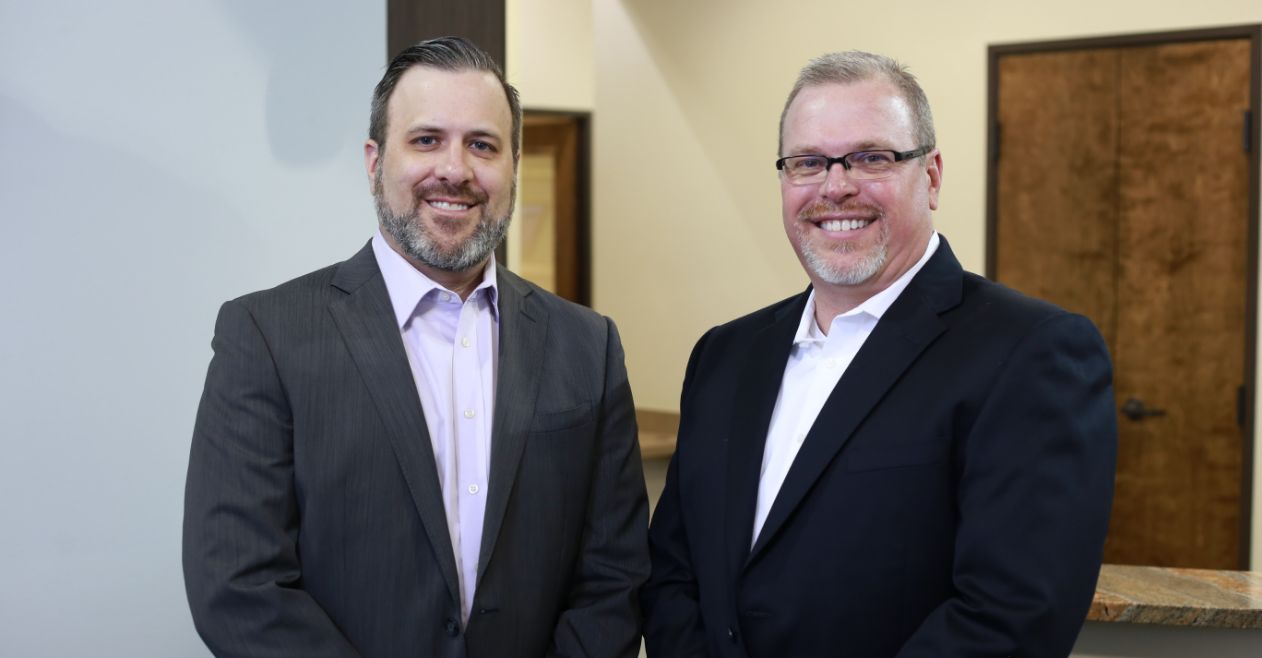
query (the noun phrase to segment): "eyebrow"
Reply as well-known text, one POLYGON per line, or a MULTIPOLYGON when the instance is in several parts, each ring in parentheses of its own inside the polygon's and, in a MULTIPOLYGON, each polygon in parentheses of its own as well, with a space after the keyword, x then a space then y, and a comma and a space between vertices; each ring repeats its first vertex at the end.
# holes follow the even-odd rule
MULTIPOLYGON (((409 138, 421 134, 445 134, 453 131, 446 128, 427 124, 419 124, 411 127, 405 131, 405 138, 409 138)), ((489 129, 473 129, 460 134, 465 137, 484 138, 492 139, 496 141, 502 141, 503 138, 496 131, 489 129)))

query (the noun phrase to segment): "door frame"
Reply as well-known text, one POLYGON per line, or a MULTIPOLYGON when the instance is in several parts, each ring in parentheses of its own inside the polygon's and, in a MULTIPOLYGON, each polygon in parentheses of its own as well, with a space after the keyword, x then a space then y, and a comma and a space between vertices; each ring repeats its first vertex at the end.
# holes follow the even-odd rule
POLYGON ((1163 45, 1184 42, 1248 38, 1251 45, 1250 102, 1249 115, 1242 125, 1242 142, 1248 152, 1248 174, 1247 229, 1245 332, 1244 395, 1238 407, 1242 412, 1242 454, 1239 565, 1249 569, 1251 546, 1254 477, 1256 371, 1259 214, 1259 180, 1262 176, 1261 153, 1262 113, 1258 110, 1262 92, 1262 25, 1240 25, 1203 29, 992 45, 988 47, 986 202, 986 277, 994 279, 997 272, 997 189, 1000 128, 998 121, 999 87, 999 61, 1002 56, 1057 51, 1163 45))

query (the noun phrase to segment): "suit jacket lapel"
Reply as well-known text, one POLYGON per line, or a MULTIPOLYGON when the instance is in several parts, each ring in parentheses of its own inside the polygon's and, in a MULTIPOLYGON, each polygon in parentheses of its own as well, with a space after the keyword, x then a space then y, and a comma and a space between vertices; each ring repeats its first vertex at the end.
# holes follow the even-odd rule
POLYGON ((726 513, 725 518, 728 574, 733 576, 745 563, 749 553, 766 437, 787 362, 808 294, 804 292, 776 312, 771 323, 760 330, 755 336, 739 380, 733 412, 730 437, 727 442, 726 513))
POLYGON ((386 427, 391 446, 398 461, 442 574, 454 599, 459 600, 459 590, 454 556, 431 442, 412 373, 384 282, 369 243, 349 260, 339 266, 331 284, 347 294, 330 303, 329 309, 353 359, 375 403, 377 411, 386 427))
POLYGON ((548 329, 548 313, 533 297, 533 290, 517 276, 502 267, 497 269, 498 309, 500 322, 497 379, 494 406, 489 483, 477 577, 482 578, 494 549, 504 518, 531 423, 534 417, 539 388, 539 374, 544 358, 543 349, 548 329))
POLYGON ((797 454, 770 510, 756 544, 749 554, 749 561, 753 560, 773 538, 863 420, 931 342, 947 328, 938 314, 960 302, 962 291, 962 269, 950 250, 945 238, 941 238, 938 249, 909 285, 884 314, 830 395, 797 454))

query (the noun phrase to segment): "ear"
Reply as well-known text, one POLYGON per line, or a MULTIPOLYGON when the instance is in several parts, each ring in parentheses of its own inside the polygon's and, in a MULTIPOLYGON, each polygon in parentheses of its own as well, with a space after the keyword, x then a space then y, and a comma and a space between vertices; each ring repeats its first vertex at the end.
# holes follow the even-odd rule
POLYGON ((364 151, 365 167, 371 192, 374 186, 377 170, 380 165, 381 150, 378 144, 372 139, 368 139, 364 145, 364 151))
POLYGON ((929 187, 928 193, 929 207, 932 210, 937 210, 939 193, 942 182, 942 159, 940 151, 935 150, 931 158, 927 161, 926 172, 928 177, 929 187))

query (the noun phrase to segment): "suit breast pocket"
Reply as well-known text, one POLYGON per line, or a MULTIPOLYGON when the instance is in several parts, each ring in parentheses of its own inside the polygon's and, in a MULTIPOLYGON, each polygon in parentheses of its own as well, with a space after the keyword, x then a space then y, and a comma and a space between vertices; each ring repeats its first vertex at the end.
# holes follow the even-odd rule
POLYGON ((531 432, 538 433, 556 432, 583 426, 595 422, 594 407, 591 403, 584 403, 573 407, 557 411, 545 411, 537 413, 531 428, 531 432))
POLYGON ((852 472, 922 466, 944 462, 949 456, 950 441, 948 437, 941 436, 926 440, 885 444, 855 446, 851 449, 844 451, 845 469, 852 472))

